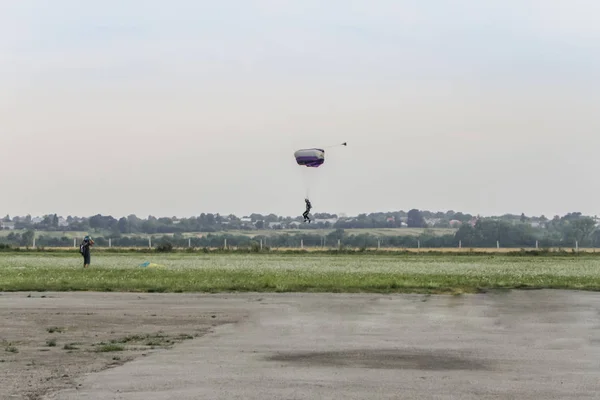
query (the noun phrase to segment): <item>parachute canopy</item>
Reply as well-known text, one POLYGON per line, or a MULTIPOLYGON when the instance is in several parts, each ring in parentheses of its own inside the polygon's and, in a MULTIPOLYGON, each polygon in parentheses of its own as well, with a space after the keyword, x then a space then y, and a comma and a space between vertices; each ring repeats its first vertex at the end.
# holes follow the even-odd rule
POLYGON ((295 152, 294 155, 298 164, 299 165, 303 166, 316 168, 322 165, 325 161, 325 151, 322 149, 312 148, 314 149, 302 149, 295 152))
MULTIPOLYGON (((297 150, 294 154, 298 165, 309 167, 316 168, 322 165, 325 161, 325 150, 318 148, 310 148, 308 149, 303 149, 297 150)), ((347 142, 343 142, 345 143, 339 144, 342 146, 347 146, 347 142)))

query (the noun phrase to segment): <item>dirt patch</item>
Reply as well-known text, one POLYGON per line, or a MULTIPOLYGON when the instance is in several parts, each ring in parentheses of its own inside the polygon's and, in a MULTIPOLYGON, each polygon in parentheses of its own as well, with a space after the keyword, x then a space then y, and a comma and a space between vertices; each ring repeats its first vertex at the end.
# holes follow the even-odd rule
POLYGON ((405 369, 438 371, 451 370, 488 370, 489 366, 482 360, 478 360, 460 353, 440 351, 395 349, 357 349, 345 351, 311 352, 287 353, 281 353, 268 357, 269 361, 285 362, 310 366, 316 366, 385 369, 405 369))
POLYGON ((102 371, 157 351, 165 351, 179 343, 205 335, 218 325, 237 322, 244 315, 229 311, 208 311, 201 307, 194 307, 198 300, 191 296, 180 295, 88 294, 83 299, 79 293, 76 302, 69 301, 69 294, 47 295, 29 293, 5 295, 0 295, 0 399, 41 399, 45 394, 62 389, 77 387, 76 378, 84 374, 102 371))

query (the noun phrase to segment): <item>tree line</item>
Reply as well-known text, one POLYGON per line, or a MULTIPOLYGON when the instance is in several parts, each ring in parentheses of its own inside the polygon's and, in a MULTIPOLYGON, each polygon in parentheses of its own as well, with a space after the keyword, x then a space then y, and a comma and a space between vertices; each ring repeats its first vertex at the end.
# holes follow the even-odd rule
MULTIPOLYGON (((153 247, 166 243, 176 247, 222 247, 227 239, 227 246, 242 247, 258 246, 260 242, 265 247, 299 247, 301 243, 306 247, 337 247, 339 243, 343 247, 362 248, 388 247, 395 248, 414 248, 419 246, 425 248, 456 247, 496 247, 497 243, 503 248, 539 247, 555 247, 572 248, 576 246, 583 247, 600 247, 600 232, 594 219, 574 212, 561 217, 556 217, 548 221, 544 228, 537 228, 521 218, 516 221, 487 218, 480 218, 476 222, 463 224, 455 232, 441 235, 430 229, 424 229, 420 235, 409 235, 379 236, 367 231, 363 233, 350 233, 341 227, 331 231, 300 231, 296 233, 283 233, 276 235, 245 235, 222 232, 209 233, 200 237, 185 237, 182 232, 177 232, 172 235, 162 234, 153 235, 152 243, 153 247)), ((12 232, 0 239, 0 243, 18 246, 30 246, 36 236, 36 246, 57 247, 73 246, 73 239, 66 236, 56 237, 31 230, 21 233, 12 232)), ((125 235, 118 232, 114 235, 94 237, 98 246, 108 246, 110 237, 110 244, 115 247, 146 247, 150 244, 148 238, 139 234, 125 235)))
POLYGON ((313 215, 314 223, 304 224, 302 216, 292 217, 272 214, 264 215, 254 213, 240 218, 232 214, 224 216, 219 214, 205 213, 187 218, 149 216, 144 219, 134 215, 119 218, 99 214, 89 217, 61 217, 56 214, 45 215, 41 218, 33 218, 29 215, 11 218, 8 214, 2 221, 12 223, 11 228, 18 230, 54 231, 71 232, 79 231, 109 232, 111 236, 134 234, 166 234, 199 232, 210 233, 240 230, 248 231, 264 229, 300 229, 305 230, 328 229, 364 229, 387 228, 458 228, 465 224, 473 224, 478 220, 487 220, 502 221, 512 224, 522 223, 541 228, 551 226, 566 217, 590 218, 577 213, 571 213, 563 217, 555 216, 552 220, 543 216, 536 217, 508 214, 499 216, 483 217, 455 211, 440 212, 412 209, 408 211, 365 213, 350 217, 326 213, 317 213, 313 215))

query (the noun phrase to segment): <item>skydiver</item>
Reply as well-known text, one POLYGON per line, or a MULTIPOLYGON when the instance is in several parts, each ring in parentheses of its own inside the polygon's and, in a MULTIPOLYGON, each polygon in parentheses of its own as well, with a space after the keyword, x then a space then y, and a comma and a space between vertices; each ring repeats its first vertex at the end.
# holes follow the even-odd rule
POLYGON ((306 209, 304 213, 302 214, 304 218, 304 222, 308 221, 310 223, 311 220, 310 219, 308 215, 310 211, 312 208, 312 206, 309 199, 307 197, 305 200, 306 205, 306 209))
POLYGON ((84 259, 84 268, 85 268, 89 267, 91 258, 90 249, 95 243, 93 239, 89 236, 85 236, 85 237, 80 245, 80 252, 84 259))

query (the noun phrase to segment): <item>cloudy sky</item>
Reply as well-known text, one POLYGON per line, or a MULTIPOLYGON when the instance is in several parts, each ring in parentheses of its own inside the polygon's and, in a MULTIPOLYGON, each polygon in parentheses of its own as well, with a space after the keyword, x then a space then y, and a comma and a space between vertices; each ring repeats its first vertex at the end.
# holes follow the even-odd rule
POLYGON ((247 214, 252 212, 300 215, 308 182, 315 212, 355 213, 417 208, 444 211, 450 209, 483 214, 522 213, 549 216, 574 211, 600 215, 600 188, 597 177, 600 142, 600 3, 596 0, 362 0, 174 0, 170 1, 146 0, 2 0, 0 8, 0 214, 124 215, 189 216, 203 212, 247 214), (293 152, 296 148, 333 145, 345 141, 349 146, 327 149, 327 163, 317 171, 305 171, 294 163, 293 152))

